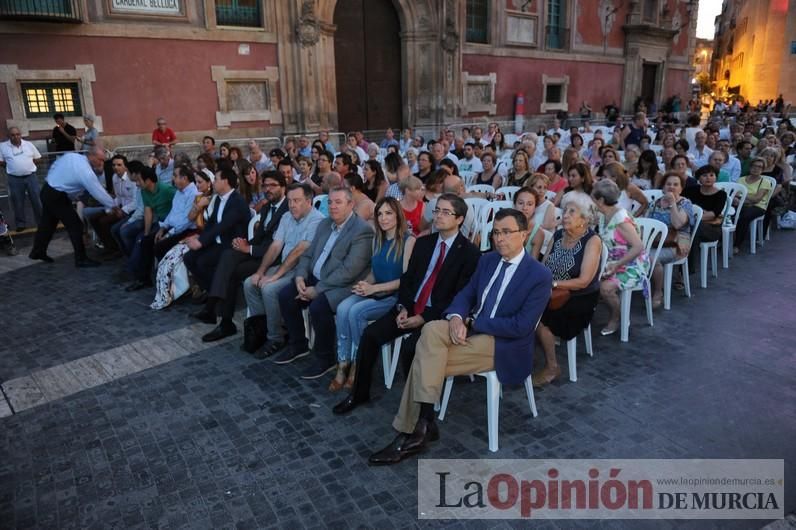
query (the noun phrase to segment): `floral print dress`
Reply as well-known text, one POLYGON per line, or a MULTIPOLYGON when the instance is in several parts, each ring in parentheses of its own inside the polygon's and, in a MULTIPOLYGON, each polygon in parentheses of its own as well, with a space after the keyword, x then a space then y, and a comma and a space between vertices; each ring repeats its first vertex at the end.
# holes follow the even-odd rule
MULTIPOLYGON (((624 223, 629 223, 634 230, 638 231, 632 216, 625 209, 619 208, 607 223, 601 221, 600 234, 602 239, 608 250, 608 257, 607 264, 616 263, 626 255, 629 249, 629 244, 618 228, 624 223)), ((632 289, 643 283, 649 271, 649 260, 645 249, 633 260, 618 268, 612 276, 604 279, 613 283, 620 289, 632 289)))

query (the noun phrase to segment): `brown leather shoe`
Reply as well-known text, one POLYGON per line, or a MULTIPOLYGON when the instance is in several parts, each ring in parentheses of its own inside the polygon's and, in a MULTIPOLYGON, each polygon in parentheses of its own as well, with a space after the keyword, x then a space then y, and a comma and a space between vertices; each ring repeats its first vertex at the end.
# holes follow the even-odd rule
POLYGON ((348 375, 343 386, 345 390, 351 391, 353 388, 356 376, 356 362, 353 363, 352 362, 348 371, 348 375))
POLYGON ((534 387, 542 387, 553 382, 561 376, 561 371, 560 366, 556 366, 555 368, 551 369, 546 367, 533 375, 532 379, 532 383, 534 387))

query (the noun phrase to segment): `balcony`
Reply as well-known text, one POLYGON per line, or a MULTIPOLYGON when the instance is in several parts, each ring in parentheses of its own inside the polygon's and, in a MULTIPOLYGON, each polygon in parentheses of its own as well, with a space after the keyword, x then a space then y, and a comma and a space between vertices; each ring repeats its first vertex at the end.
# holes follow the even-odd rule
POLYGON ((4 0, 0 2, 0 20, 18 20, 64 22, 74 22, 78 23, 82 22, 79 6, 79 0, 4 0))
POLYGON ((552 26, 548 25, 546 28, 546 39, 545 41, 547 50, 559 50, 563 51, 568 49, 569 45, 569 29, 561 26, 552 26))

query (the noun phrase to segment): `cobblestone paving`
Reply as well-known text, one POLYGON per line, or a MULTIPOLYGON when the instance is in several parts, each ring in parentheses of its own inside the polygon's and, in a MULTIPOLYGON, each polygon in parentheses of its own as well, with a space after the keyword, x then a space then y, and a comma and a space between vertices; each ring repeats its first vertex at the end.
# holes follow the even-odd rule
MULTIPOLYGON (((326 392, 327 381, 303 382, 297 378, 302 366, 278 367, 240 352, 236 341, 216 346, 19 413, 0 419, 0 528, 245 528, 274 527, 383 528, 430 527, 525 528, 528 523, 495 521, 441 522, 417 520, 416 463, 411 461, 389 468, 368 468, 365 458, 393 437, 390 425, 404 383, 399 375, 391 392, 377 385, 372 403, 341 419, 329 410, 340 397, 326 392)), ((579 342, 578 383, 563 382, 535 393, 540 416, 532 420, 521 388, 506 388, 500 411, 500 451, 494 455, 487 450, 484 382, 457 379, 439 440, 423 456, 442 458, 786 458, 786 482, 796 481, 796 387, 793 383, 796 278, 790 268, 796 257, 793 234, 778 233, 756 257, 740 256, 704 290, 696 288, 690 301, 674 293, 671 312, 656 311, 654 328, 646 327, 641 299, 634 300, 630 343, 620 344, 617 337, 594 337, 595 358, 586 357, 579 342)), ((125 293, 115 278, 115 264, 92 271, 75 270, 68 255, 52 266, 38 264, 0 275, 5 282, 0 312, 5 318, 0 354, 0 382, 189 325, 190 304, 159 313, 149 311, 150 292, 125 293)), ((760 528, 765 522, 645 522, 549 521, 533 523, 538 528, 760 528)), ((786 488, 786 513, 796 510, 796 492, 786 488)), ((601 310, 595 320, 597 331, 605 319, 601 310)), ((566 354, 558 352, 565 373, 566 354)))

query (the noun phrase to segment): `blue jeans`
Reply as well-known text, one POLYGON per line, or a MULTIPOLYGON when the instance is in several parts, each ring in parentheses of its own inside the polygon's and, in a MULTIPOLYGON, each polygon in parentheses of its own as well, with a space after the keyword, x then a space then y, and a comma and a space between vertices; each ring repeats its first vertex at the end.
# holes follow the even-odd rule
POLYGON ((144 230, 144 221, 140 220, 131 222, 126 218, 114 224, 111 229, 111 234, 117 242, 120 248, 128 257, 132 252, 137 236, 144 230))
POLYGON ((390 310, 397 303, 397 294, 380 299, 367 298, 352 294, 338 305, 336 315, 336 325, 338 336, 338 361, 342 362, 349 361, 355 361, 360 339, 369 322, 380 317, 390 310))
POLYGON ((28 176, 18 176, 8 175, 8 184, 10 199, 13 206, 16 228, 26 227, 25 208, 25 195, 27 194, 31 202, 36 224, 40 221, 42 213, 42 204, 40 198, 40 190, 36 174, 32 173, 28 176))

